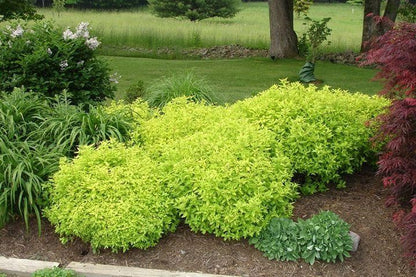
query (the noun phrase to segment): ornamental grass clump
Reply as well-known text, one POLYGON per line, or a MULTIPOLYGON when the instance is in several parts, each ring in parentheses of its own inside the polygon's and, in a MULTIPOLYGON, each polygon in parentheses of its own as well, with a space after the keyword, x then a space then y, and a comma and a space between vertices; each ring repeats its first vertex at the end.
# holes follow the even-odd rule
POLYGON ((345 183, 341 178, 341 174, 352 173, 357 170, 364 162, 373 159, 374 153, 369 140, 375 132, 375 128, 369 128, 366 123, 383 112, 389 101, 379 97, 371 97, 357 93, 353 94, 339 90, 333 90, 328 87, 319 89, 314 86, 306 87, 299 83, 290 83, 283 81, 281 85, 273 87, 252 98, 237 102, 230 108, 235 112, 255 123, 273 132, 283 152, 291 161, 295 174, 295 180, 302 184, 301 188, 302 192, 307 194, 326 190, 326 184, 334 183, 342 187, 345 183))
POLYGON ((110 80, 109 69, 106 63, 97 57, 95 49, 101 44, 96 37, 91 36, 89 24, 83 22, 78 25, 74 32, 68 28, 64 31, 60 30, 51 22, 37 22, 32 26, 17 23, 1 28, 0 33, 0 91, 12 92, 15 87, 24 87, 28 90, 34 91, 47 97, 53 97, 66 91, 72 104, 93 104, 114 96, 115 87, 110 80))
POLYGON ((101 248, 109 248, 113 251, 125 251, 132 247, 144 249, 155 246, 164 233, 175 230, 178 220, 170 196, 164 189, 157 165, 140 147, 127 147, 121 143, 111 142, 104 142, 98 149, 88 146, 81 147, 78 155, 73 161, 61 160, 60 169, 53 177, 52 182, 48 188, 50 205, 45 212, 47 217, 56 228, 56 232, 60 235, 64 243, 74 237, 80 237, 83 241, 90 242, 94 250, 101 248))
POLYGON ((48 201, 43 192, 43 185, 58 169, 59 159, 64 156, 73 157, 79 146, 85 144, 97 146, 103 141, 111 138, 115 140, 124 141, 129 139, 131 129, 139 124, 138 118, 149 112, 146 105, 136 104, 134 112, 127 109, 123 112, 119 112, 112 106, 107 108, 90 106, 88 113, 80 107, 71 105, 63 100, 56 101, 47 101, 34 92, 26 92, 20 89, 16 89, 11 93, 0 93, 0 227, 17 215, 23 217, 28 229, 28 220, 30 215, 36 215, 40 231, 41 210, 48 201))
POLYGON ((199 102, 203 101, 211 104, 215 103, 216 99, 211 87, 209 85, 205 80, 197 76, 191 72, 180 74, 175 74, 170 76, 166 76, 156 81, 149 87, 144 95, 144 99, 147 100, 150 106, 161 108, 167 104, 170 101, 176 98, 184 96, 195 102, 199 102))
POLYGON ((26 93, 20 89, 16 89, 10 94, 0 94, 0 228, 15 216, 20 215, 24 220, 28 228, 29 215, 36 215, 40 231, 41 208, 43 200, 42 189, 42 185, 52 173, 56 171, 59 158, 62 154, 56 149, 34 134, 40 127, 43 121, 50 111, 47 102, 41 99, 32 93, 26 93))
POLYGON ((295 185, 290 182, 292 171, 290 161, 285 157, 274 139, 273 133, 234 115, 227 108, 207 106, 202 103, 193 103, 181 98, 167 105, 162 111, 161 115, 141 124, 141 131, 145 148, 149 150, 160 165, 162 179, 168 192, 175 201, 175 207, 193 231, 212 234, 227 239, 238 239, 251 236, 257 233, 275 216, 286 217, 291 216, 292 208, 291 202, 297 197, 295 185))

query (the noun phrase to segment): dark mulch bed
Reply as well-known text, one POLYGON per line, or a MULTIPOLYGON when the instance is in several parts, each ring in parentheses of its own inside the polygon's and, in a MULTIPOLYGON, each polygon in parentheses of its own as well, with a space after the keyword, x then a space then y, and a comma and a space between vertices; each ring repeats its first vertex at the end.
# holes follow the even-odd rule
POLYGON ((97 254, 92 253, 89 245, 77 240, 65 245, 61 244, 52 227, 44 220, 42 234, 39 238, 36 231, 36 222, 32 220, 30 233, 26 233, 23 221, 17 221, 0 230, 0 255, 11 257, 56 261, 65 264, 72 261, 107 264, 159 269, 250 276, 415 276, 415 272, 402 257, 398 234, 391 220, 392 210, 385 208, 384 203, 386 196, 379 179, 375 178, 373 171, 366 169, 361 172, 347 178, 347 189, 341 190, 332 189, 327 192, 299 199, 295 205, 294 218, 305 218, 317 213, 321 210, 331 210, 339 215, 352 226, 351 230, 361 235, 361 242, 358 251, 343 263, 330 264, 318 262, 311 266, 303 262, 286 262, 270 261, 245 240, 237 241, 224 241, 211 235, 193 234, 186 225, 181 225, 176 232, 163 238, 156 247, 144 251, 136 249, 117 254, 104 250, 97 254))

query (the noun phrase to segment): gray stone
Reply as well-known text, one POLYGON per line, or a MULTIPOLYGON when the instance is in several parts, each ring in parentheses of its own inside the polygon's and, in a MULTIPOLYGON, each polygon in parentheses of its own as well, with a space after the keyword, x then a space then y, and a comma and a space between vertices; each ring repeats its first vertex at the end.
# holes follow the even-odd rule
POLYGON ((353 245, 352 252, 356 252, 358 248, 360 240, 360 236, 357 234, 351 231, 350 230, 349 234, 353 242, 353 245))

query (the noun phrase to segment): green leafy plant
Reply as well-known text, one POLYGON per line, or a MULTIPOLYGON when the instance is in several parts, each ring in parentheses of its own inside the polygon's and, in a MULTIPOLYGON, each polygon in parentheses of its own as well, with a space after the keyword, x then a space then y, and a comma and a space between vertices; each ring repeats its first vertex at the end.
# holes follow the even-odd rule
MULTIPOLYGON (((321 45, 325 42, 332 31, 327 25, 331 18, 324 18, 320 21, 305 17, 305 20, 309 23, 303 23, 308 25, 308 29, 302 36, 300 40, 300 46, 307 46, 307 50, 306 63, 302 68, 299 73, 300 81, 308 83, 316 80, 314 73, 316 58, 318 54, 318 50, 321 45)), ((330 43, 328 40, 328 44, 330 43)))
POLYGON ((141 106, 136 103, 134 111, 115 112, 112 105, 107 108, 91 106, 88 113, 79 107, 73 106, 64 101, 54 103, 46 101, 33 92, 26 92, 20 89, 16 89, 10 94, 0 93, 0 226, 2 226, 16 215, 23 217, 28 228, 29 215, 34 214, 38 221, 39 232, 40 230, 41 209, 48 201, 44 194, 43 185, 58 169, 59 159, 64 156, 73 156, 79 145, 86 144, 98 145, 101 141, 112 138, 121 141, 128 139, 130 134, 130 129, 138 125, 137 120, 140 116, 141 106))
POLYGON ((140 80, 134 84, 129 87, 126 91, 125 100, 127 103, 131 103, 138 99, 139 98, 143 98, 145 94, 145 91, 144 82, 140 80))
POLYGON ((297 0, 295 1, 294 2, 294 12, 299 16, 302 14, 306 16, 308 14, 310 7, 313 3, 313 1, 311 0, 297 0))
POLYGON ((250 244, 254 244, 256 248, 264 253, 264 255, 270 259, 274 259, 284 261, 295 261, 300 258, 301 250, 299 242, 299 226, 293 221, 287 218, 273 218, 267 226, 257 236, 250 238, 250 244))
POLYGON ((52 178, 52 182, 48 187, 50 206, 46 209, 45 213, 50 222, 55 225, 57 233, 61 236, 64 243, 75 236, 80 237, 83 241, 90 242, 94 250, 101 248, 109 248, 115 251, 121 250, 125 251, 132 247, 145 249, 155 245, 162 236, 167 232, 175 230, 178 220, 169 195, 164 191, 157 164, 139 147, 131 147, 127 148, 122 144, 114 142, 103 142, 98 149, 90 146, 84 146, 80 148, 78 156, 72 161, 61 160, 60 169, 52 178))
POLYGON ((411 3, 407 0, 404 1, 403 0, 399 8, 398 14, 401 20, 411 23, 416 23, 416 5, 413 1, 413 3, 411 3))
POLYGON ((39 136, 45 139, 45 142, 52 144, 59 148, 61 153, 68 156, 73 156, 79 145, 91 145, 98 146, 99 143, 110 138, 123 142, 128 140, 130 136, 130 132, 133 126, 133 119, 125 113, 109 113, 105 107, 101 106, 94 106, 90 105, 87 112, 82 107, 70 105, 64 100, 58 100, 58 102, 52 105, 51 114, 41 124, 37 132, 39 136))
POLYGON ((162 110, 161 115, 143 123, 140 129, 144 141, 143 145, 160 164, 162 174, 159 178, 163 180, 181 215, 192 230, 204 233, 211 233, 226 239, 237 239, 258 233, 271 218, 277 216, 290 216, 292 209, 291 203, 296 197, 296 186, 290 182, 292 174, 290 162, 281 152, 274 139, 273 133, 261 129, 255 124, 251 124, 246 119, 237 117, 224 107, 208 106, 201 103, 188 102, 184 97, 170 103, 162 110))
POLYGON ((372 149, 369 139, 373 136, 376 130, 376 125, 370 128, 366 126, 367 122, 383 112, 390 101, 380 97, 371 97, 357 93, 353 94, 339 90, 333 90, 328 87, 319 89, 314 86, 306 87, 299 83, 290 83, 283 81, 281 85, 272 87, 256 96, 239 102, 230 107, 242 116, 273 132, 277 141, 281 144, 283 152, 290 160, 295 173, 294 180, 302 185, 300 188, 303 193, 308 194, 326 190, 326 185, 330 183, 336 184, 341 187, 346 183, 342 181, 341 174, 351 174, 365 162, 374 160, 375 149, 372 149))
POLYGON ((31 0, 0 0, 0 22, 9 20, 13 19, 36 20, 41 19, 44 17, 36 13, 36 10, 31 0))
POLYGON ((57 163, 61 155, 58 151, 38 137, 34 136, 34 132, 38 130, 42 122, 49 112, 49 106, 45 101, 39 98, 32 93, 26 93, 17 89, 10 94, 4 94, 0 95, 0 227, 2 226, 17 214, 23 217, 27 227, 30 214, 35 214, 38 220, 39 231, 40 229, 40 216, 42 199, 42 183, 46 181, 51 174, 57 170, 57 163))
POLYGON ((349 251, 352 251, 352 240, 349 234, 350 226, 337 215, 329 211, 324 211, 307 220, 299 219, 298 223, 300 231, 299 232, 299 243, 301 246, 302 251, 301 256, 307 263, 313 264, 318 259, 327 262, 334 262, 338 259, 343 261, 345 257, 350 257, 349 251))
POLYGON ((28 90, 32 90, 38 93, 52 98, 56 95, 61 95, 65 90, 72 104, 93 104, 114 96, 115 87, 110 79, 108 66, 104 61, 97 58, 95 49, 101 44, 96 37, 91 37, 88 23, 80 23, 74 32, 68 29, 63 32, 56 27, 52 22, 38 22, 32 26, 16 23, 1 29, 0 34, 0 85, 0 91, 11 92, 16 87, 24 87, 28 90))
POLYGON ((50 268, 38 270, 31 274, 31 277, 82 277, 83 275, 78 274, 74 271, 57 267, 52 267, 54 268, 50 268))
POLYGON ((317 260, 322 260, 326 262, 334 262, 338 260, 343 261, 345 257, 350 257, 349 251, 352 251, 352 240, 349 234, 350 226, 331 211, 324 211, 306 220, 299 219, 297 223, 287 218, 273 218, 270 222, 262 231, 259 235, 250 239, 251 244, 264 253, 264 255, 270 259, 275 259, 284 261, 289 260, 294 261, 300 258, 304 259, 307 263, 312 264, 317 260))
POLYGON ((58 15, 59 17, 60 15, 65 9, 66 0, 53 0, 52 6, 55 11, 58 15))
POLYGON ((181 96, 185 96, 195 102, 204 101, 207 103, 215 103, 215 97, 210 86, 209 86, 205 80, 195 76, 192 72, 188 72, 188 73, 172 75, 155 81, 148 89, 144 97, 148 102, 151 107, 156 107, 161 108, 173 99, 181 96))

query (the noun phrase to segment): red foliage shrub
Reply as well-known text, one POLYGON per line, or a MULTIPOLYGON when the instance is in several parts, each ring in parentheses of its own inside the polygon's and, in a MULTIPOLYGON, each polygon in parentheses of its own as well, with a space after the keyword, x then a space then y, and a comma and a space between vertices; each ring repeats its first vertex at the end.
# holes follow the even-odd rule
POLYGON ((381 92, 381 94, 386 94, 391 97, 399 97, 405 95, 415 97, 416 81, 416 24, 406 23, 401 23, 393 29, 382 36, 375 39, 371 44, 371 49, 363 56, 364 60, 361 64, 364 65, 376 64, 380 70, 374 78, 381 79, 385 81, 384 89, 381 92))
POLYGON ((390 189, 391 195, 385 204, 390 205, 396 205, 402 209, 394 215, 394 220, 403 230, 402 241, 406 256, 410 258, 412 264, 416 265, 416 24, 402 23, 395 28, 375 40, 372 45, 373 48, 364 55, 365 60, 362 65, 375 64, 380 70, 375 78, 385 80, 385 87, 380 93, 395 99, 389 109, 388 113, 380 117, 381 123, 379 135, 376 139, 387 140, 383 153, 380 157, 378 174, 382 176, 384 186, 390 189))

